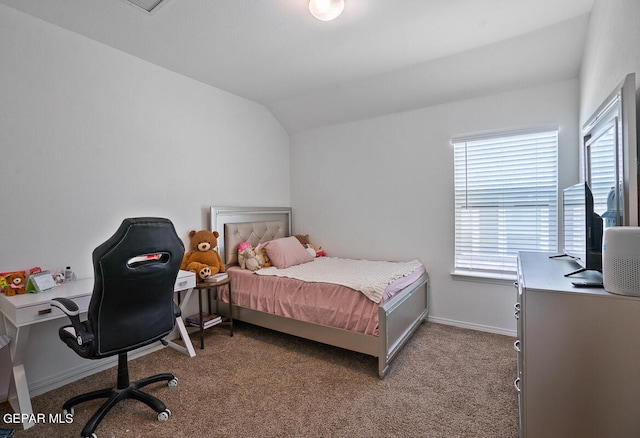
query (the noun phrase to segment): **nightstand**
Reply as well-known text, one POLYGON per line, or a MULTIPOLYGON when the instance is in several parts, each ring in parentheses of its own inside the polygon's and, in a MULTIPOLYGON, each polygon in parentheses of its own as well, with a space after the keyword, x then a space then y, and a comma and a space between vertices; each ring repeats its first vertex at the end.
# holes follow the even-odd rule
POLYGON ((198 282, 194 289, 198 291, 199 319, 200 323, 196 324, 190 323, 191 326, 199 327, 200 343, 200 348, 204 350, 204 330, 219 325, 229 325, 229 335, 233 337, 233 319, 232 308, 231 289, 230 278, 225 279, 217 282, 198 282), (205 326, 206 324, 203 317, 206 313, 203 309, 203 293, 206 293, 207 305, 208 313, 211 314, 211 304, 212 294, 215 294, 216 303, 220 298, 220 288, 223 286, 228 286, 229 296, 228 320, 213 323, 209 326, 205 326))

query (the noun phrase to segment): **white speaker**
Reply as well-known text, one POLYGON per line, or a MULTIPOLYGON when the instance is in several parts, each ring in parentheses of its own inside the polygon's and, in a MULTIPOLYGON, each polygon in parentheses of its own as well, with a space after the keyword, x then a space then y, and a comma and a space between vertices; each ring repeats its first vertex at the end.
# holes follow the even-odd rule
POLYGON ((620 226, 605 229, 603 241, 603 277, 604 287, 607 291, 615 294, 635 296, 640 296, 640 227, 630 226, 620 226))

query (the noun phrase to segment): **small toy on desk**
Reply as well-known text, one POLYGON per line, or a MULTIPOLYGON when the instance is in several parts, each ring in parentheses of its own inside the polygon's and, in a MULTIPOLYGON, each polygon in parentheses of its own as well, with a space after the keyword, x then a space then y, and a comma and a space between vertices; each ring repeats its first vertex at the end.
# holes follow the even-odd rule
POLYGON ((238 261, 241 269, 247 269, 253 271, 255 271, 261 268, 260 262, 256 256, 256 252, 255 251, 249 242, 243 242, 238 245, 238 261))
POLYGON ((7 297, 8 296, 13 296, 17 294, 24 294, 26 291, 25 287, 26 283, 26 276, 24 272, 14 272, 4 275, 3 276, 0 284, 7 297))
POLYGON ((70 267, 66 267, 65 269, 58 269, 51 274, 52 277, 56 285, 60 285, 64 283, 72 281, 76 279, 76 274, 72 271, 70 267))
POLYGON ((225 272, 225 268, 218 253, 215 249, 217 246, 217 239, 220 234, 216 231, 201 230, 197 231, 193 230, 188 233, 191 240, 192 250, 185 253, 180 269, 196 273, 201 281, 220 272, 221 273, 225 272))
POLYGON ((52 275, 53 278, 56 284, 56 285, 60 285, 64 283, 65 281, 65 276, 64 272, 58 271, 53 274, 52 275))

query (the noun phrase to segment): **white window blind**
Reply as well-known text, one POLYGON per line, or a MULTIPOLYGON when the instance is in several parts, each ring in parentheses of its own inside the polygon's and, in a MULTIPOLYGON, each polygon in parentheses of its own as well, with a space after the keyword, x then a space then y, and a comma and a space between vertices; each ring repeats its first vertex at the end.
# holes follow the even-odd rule
POLYGON ((523 132, 492 137, 453 139, 455 176, 455 269, 457 273, 491 274, 510 275, 516 273, 517 251, 557 251, 558 224, 557 152, 558 136, 557 130, 539 132, 523 132))

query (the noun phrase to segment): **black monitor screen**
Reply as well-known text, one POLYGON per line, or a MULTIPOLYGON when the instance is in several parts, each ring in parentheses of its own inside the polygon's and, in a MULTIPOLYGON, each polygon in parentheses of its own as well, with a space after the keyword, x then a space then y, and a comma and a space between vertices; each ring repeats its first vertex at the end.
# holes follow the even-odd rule
POLYGON ((586 203, 585 184, 581 183, 570 187, 563 190, 563 252, 575 259, 583 268, 586 261, 587 241, 586 242, 587 230, 586 211, 587 207, 586 203))
POLYGON ((563 252, 574 259, 585 270, 594 270, 601 271, 602 267, 602 218, 594 212, 594 199, 588 183, 584 182, 567 188, 563 192, 563 252))

